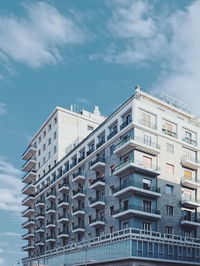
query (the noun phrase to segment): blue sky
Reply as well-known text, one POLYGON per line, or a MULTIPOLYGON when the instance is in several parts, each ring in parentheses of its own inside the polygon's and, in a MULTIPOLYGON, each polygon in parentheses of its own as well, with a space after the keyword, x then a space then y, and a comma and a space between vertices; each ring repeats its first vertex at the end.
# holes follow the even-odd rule
POLYGON ((194 112, 200 114, 199 101, 200 77, 199 73, 200 65, 200 1, 148 0, 91 0, 27 1, 11 0, 13 1, 0 1, 0 150, 0 265, 6 266, 15 265, 20 257, 24 256, 20 249, 23 244, 20 234, 25 232, 20 227, 23 220, 20 216, 21 210, 20 204, 21 200, 21 155, 26 147, 26 143, 53 109, 57 106, 68 107, 72 104, 76 104, 77 108, 93 109, 95 105, 99 105, 103 115, 109 115, 115 108, 132 94, 134 86, 138 84, 149 90, 163 91, 176 97, 191 105, 194 112))

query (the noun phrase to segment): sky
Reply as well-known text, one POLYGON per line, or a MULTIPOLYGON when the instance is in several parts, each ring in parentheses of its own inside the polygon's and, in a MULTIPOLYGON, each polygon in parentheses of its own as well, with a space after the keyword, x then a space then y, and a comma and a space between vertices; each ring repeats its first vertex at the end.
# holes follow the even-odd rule
POLYGON ((183 101, 192 107, 193 112, 200 116, 199 94, 200 86, 200 0, 183 0, 179 1, 169 0, 86 0, 50 0, 43 1, 31 0, 27 1, 19 0, 0 1, 0 266, 16 266, 19 259, 27 255, 21 251, 21 246, 27 243, 21 240, 21 234, 26 233, 21 228, 22 219, 21 214, 22 187, 21 156, 26 147, 27 143, 50 113, 57 106, 69 108, 71 104, 75 105, 77 110, 83 108, 92 111, 95 105, 99 106, 103 115, 107 116, 133 93, 133 88, 138 85, 150 91, 164 92, 183 101))

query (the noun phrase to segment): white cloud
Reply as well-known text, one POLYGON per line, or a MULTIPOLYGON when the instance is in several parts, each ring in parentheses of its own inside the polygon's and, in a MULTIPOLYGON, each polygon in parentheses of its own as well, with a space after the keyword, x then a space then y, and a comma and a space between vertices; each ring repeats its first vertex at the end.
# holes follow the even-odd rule
POLYGON ((5 259, 1 257, 0 258, 0 265, 3 265, 5 263, 5 259))
POLYGON ((21 203, 22 197, 21 192, 22 186, 20 176, 21 172, 17 169, 10 163, 6 161, 5 157, 0 157, 0 208, 1 210, 10 211, 20 211, 21 209, 21 203))
POLYGON ((28 14, 27 18, 22 18, 11 16, 0 16, 0 50, 1 60, 7 61, 12 60, 22 63, 34 68, 38 68, 45 64, 54 64, 61 60, 60 48, 64 46, 78 44, 84 41, 85 37, 84 33, 69 16, 62 15, 55 7, 43 2, 38 2, 34 3, 24 4, 24 7, 28 14))
MULTIPOLYGON (((7 113, 6 106, 6 104, 4 103, 0 103, 0 116, 1 116, 7 113)), ((0 79, 1 81, 1 76, 0 79)))
POLYGON ((4 232, 0 233, 1 234, 7 236, 15 237, 16 235, 17 237, 22 236, 18 233, 14 232, 4 232))

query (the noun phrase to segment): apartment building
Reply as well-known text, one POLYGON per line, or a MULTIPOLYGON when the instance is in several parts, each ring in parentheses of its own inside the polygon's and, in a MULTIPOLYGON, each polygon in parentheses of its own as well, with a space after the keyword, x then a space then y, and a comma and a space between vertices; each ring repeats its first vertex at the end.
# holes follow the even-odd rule
POLYGON ((200 216, 199 212, 200 202, 199 188, 200 184, 200 120, 188 110, 186 106, 169 96, 162 94, 156 96, 145 92, 137 86, 133 95, 106 119, 101 116, 97 108, 92 116, 87 112, 79 114, 62 110, 63 114, 77 117, 62 125, 63 119, 59 119, 58 109, 50 116, 29 144, 27 151, 23 154, 23 159, 28 160, 22 168, 27 172, 22 181, 28 184, 24 187, 22 192, 27 195, 22 204, 27 207, 21 215, 27 219, 21 226, 29 231, 22 237, 29 243, 21 249, 28 252, 28 257, 23 259, 23 264, 28 266, 43 265, 142 265, 200 265, 200 216), (43 147, 55 130, 57 135, 55 142, 50 143, 51 151, 54 152, 54 146, 58 145, 52 158, 38 165, 48 153, 43 147), (47 134, 50 124, 52 133, 47 134))

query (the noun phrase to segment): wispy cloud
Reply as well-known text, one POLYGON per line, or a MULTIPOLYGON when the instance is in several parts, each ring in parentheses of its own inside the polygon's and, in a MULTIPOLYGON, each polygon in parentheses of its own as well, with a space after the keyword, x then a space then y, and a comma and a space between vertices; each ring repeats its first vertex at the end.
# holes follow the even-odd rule
POLYGON ((63 15, 53 6, 45 2, 28 2, 22 6, 26 9, 27 18, 13 16, 13 15, 0 17, 0 56, 5 63, 12 61, 23 63, 33 68, 37 68, 42 66, 45 64, 55 64, 62 59, 60 52, 61 48, 67 45, 75 45, 84 42, 85 38, 85 33, 69 15, 63 15))
POLYGON ((14 232, 0 232, 0 235, 3 235, 13 237, 19 237, 22 236, 18 233, 14 232))
POLYGON ((17 169, 3 157, 0 157, 0 208, 1 210, 10 211, 20 211, 21 209, 21 202, 22 198, 21 193, 22 186, 20 178, 21 172, 17 169))
MULTIPOLYGON (((0 116, 5 115, 7 113, 6 104, 4 103, 0 103, 0 116)), ((1 76, 0 79, 1 81, 1 76)))

